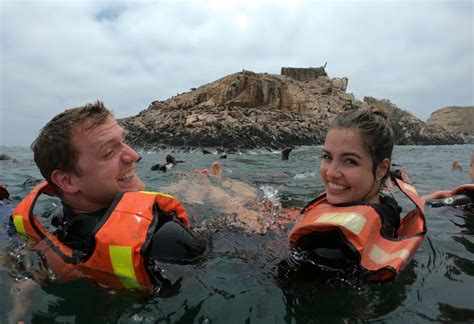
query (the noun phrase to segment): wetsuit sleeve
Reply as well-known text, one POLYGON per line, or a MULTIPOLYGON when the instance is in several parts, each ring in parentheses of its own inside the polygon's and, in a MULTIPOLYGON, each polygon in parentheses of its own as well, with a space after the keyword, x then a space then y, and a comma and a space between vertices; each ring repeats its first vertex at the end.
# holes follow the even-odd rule
POLYGON ((402 209, 394 199, 390 197, 386 196, 381 196, 381 204, 374 204, 374 207, 377 211, 381 218, 382 224, 381 235, 390 238, 396 238, 397 234, 400 224, 400 216, 402 209))
POLYGON ((188 218, 187 213, 184 207, 178 199, 172 196, 165 195, 159 194, 157 198, 157 202, 161 211, 165 213, 172 213, 176 215, 179 220, 183 223, 185 227, 189 227, 189 222, 188 218))
POLYGON ((193 234, 178 218, 176 214, 168 213, 164 213, 157 210, 155 212, 155 217, 158 217, 158 223, 155 229, 148 247, 148 257, 158 261, 180 263, 192 262, 204 255, 206 245, 201 241, 196 238, 193 234))

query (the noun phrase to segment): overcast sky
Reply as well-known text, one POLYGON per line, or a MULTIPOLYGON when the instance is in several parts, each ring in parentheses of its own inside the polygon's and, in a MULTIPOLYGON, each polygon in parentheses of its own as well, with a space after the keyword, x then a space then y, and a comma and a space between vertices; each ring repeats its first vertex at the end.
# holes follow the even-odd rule
POLYGON ((469 0, 323 1, 234 1, 228 0, 206 1, 120 1, 0 0, 1 42, 1 78, 0 145, 29 145, 45 122, 61 111, 100 99, 119 117, 135 115, 155 100, 164 100, 174 95, 244 69, 260 73, 279 74, 281 66, 298 67, 318 67, 327 62, 326 70, 330 77, 349 77, 348 90, 359 99, 368 96, 387 99, 425 121, 434 110, 450 105, 473 105, 474 44, 473 29, 473 1, 469 0))

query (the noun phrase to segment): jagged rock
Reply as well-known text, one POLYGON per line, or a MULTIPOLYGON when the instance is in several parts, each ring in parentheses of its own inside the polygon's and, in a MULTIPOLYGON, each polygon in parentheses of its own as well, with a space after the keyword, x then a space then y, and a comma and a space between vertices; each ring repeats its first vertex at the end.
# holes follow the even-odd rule
POLYGON ((387 100, 378 100, 367 96, 362 103, 350 93, 346 93, 347 78, 329 78, 323 67, 306 69, 283 68, 284 75, 257 74, 248 70, 230 75, 164 101, 153 101, 149 107, 135 116, 119 120, 123 127, 128 130, 127 141, 136 148, 153 149, 168 146, 191 147, 224 147, 228 154, 252 148, 281 149, 291 146, 322 144, 330 120, 340 112, 377 105, 388 112, 395 132, 397 144, 442 144, 463 143, 461 138, 437 126, 427 125, 409 113, 400 109, 387 100))
POLYGON ((348 78, 344 77, 345 78, 334 78, 332 81, 332 86, 335 88, 339 89, 343 91, 346 91, 348 83, 348 78))
POLYGON ((452 132, 460 136, 467 143, 474 143, 474 106, 467 106, 463 107, 455 106, 449 106, 437 110, 431 114, 426 123, 428 125, 433 125, 440 126, 447 130, 452 132))
POLYGON ((361 108, 379 108, 386 112, 392 128, 394 132, 394 136, 398 145, 411 145, 444 144, 461 144, 465 142, 458 136, 438 126, 431 126, 426 124, 408 112, 399 108, 386 99, 379 100, 372 97, 365 97, 361 108))

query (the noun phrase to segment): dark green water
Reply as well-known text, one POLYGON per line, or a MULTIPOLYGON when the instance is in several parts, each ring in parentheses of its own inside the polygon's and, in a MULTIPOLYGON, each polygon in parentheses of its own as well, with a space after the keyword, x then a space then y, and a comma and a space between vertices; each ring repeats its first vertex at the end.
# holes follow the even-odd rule
MULTIPOLYGON (((278 279, 278 264, 288 253, 285 229, 273 231, 265 235, 249 234, 229 224, 202 233, 211 240, 211 252, 204 260, 192 265, 160 264, 176 285, 163 296, 151 296, 133 292, 107 291, 85 281, 64 283, 52 280, 34 291, 23 303, 32 305, 24 321, 36 323, 117 323, 150 323, 161 322, 184 323, 302 323, 364 321, 387 322, 474 321, 474 214, 451 208, 427 209, 428 234, 410 264, 393 281, 386 283, 366 283, 327 279, 302 282, 286 282, 278 279)), ((279 199, 285 207, 302 206, 322 190, 322 183, 318 173, 320 154, 320 147, 303 147, 293 151, 289 161, 281 161, 279 153, 255 152, 229 155, 222 160, 224 173, 221 181, 228 179, 240 180, 257 189, 258 196, 263 197, 263 191, 258 189, 265 184, 279 189, 279 199)), ((426 193, 443 188, 447 189, 470 181, 468 173, 470 152, 474 149, 473 145, 457 146, 413 146, 395 147, 394 163, 407 166, 419 192, 426 193), (451 171, 451 161, 458 159, 466 171, 460 172, 451 171)), ((137 170, 149 188, 155 190, 167 185, 174 184, 185 178, 192 182, 192 177, 187 176, 192 170, 207 167, 212 162, 219 159, 219 155, 204 155, 200 153, 172 153, 176 158, 186 161, 165 173, 150 171, 151 164, 164 161, 169 150, 157 153, 144 153, 137 170)), ((18 162, 0 161, 0 183, 8 184, 14 205, 32 189, 21 185, 28 177, 41 178, 28 149, 2 147, 2 151, 16 157, 18 162)), ((23 270, 0 263, 0 323, 7 322, 7 313, 13 308, 9 291, 14 281, 28 275, 31 270, 23 270)), ((187 201, 186 205, 196 225, 202 224, 201 219, 218 219, 222 214, 220 208, 187 201)), ((7 238, 3 225, 0 231, 0 253, 15 253, 15 240, 7 238)), ((39 261, 33 252, 29 252, 33 269, 39 261)), ((220 186, 221 182, 213 180, 214 186, 220 186)))

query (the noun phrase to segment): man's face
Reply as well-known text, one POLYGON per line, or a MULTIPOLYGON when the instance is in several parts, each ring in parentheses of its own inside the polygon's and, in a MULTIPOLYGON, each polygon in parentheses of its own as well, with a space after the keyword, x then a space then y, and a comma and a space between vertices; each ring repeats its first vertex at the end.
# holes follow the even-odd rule
POLYGON ((87 124, 78 126, 73 132, 72 143, 76 149, 79 156, 76 169, 78 173, 73 175, 74 180, 79 190, 73 198, 78 200, 82 210, 96 210, 107 207, 111 204, 118 193, 130 191, 139 191, 144 189, 144 184, 135 172, 135 163, 139 159, 139 155, 130 147, 124 141, 124 131, 118 124, 114 117, 110 116, 105 123, 89 129, 86 128, 87 124))

